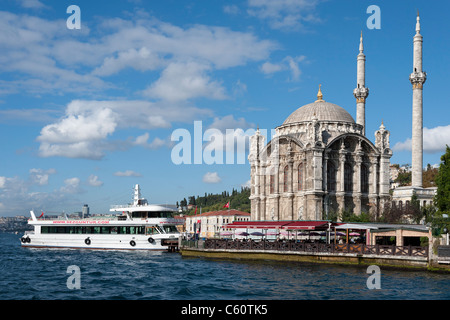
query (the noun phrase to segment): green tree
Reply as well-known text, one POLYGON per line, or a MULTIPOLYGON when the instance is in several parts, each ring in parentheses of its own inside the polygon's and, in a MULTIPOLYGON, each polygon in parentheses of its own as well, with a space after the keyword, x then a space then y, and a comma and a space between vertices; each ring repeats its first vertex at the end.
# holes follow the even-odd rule
POLYGON ((436 177, 436 181, 437 191, 435 198, 435 204, 438 210, 441 214, 446 213, 450 213, 450 148, 447 144, 445 154, 441 156, 441 162, 438 173, 436 177))

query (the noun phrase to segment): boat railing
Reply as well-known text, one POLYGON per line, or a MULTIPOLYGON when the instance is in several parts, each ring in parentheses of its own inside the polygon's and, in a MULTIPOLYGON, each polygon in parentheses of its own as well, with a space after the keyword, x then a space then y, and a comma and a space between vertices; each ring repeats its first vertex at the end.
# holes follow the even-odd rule
MULTIPOLYGON (((93 216, 87 217, 67 217, 67 218, 63 216, 46 216, 38 218, 36 218, 38 222, 39 221, 61 221, 72 220, 70 221, 77 220, 115 220, 120 219, 121 216, 117 215, 118 216, 97 216, 91 217, 93 216)), ((28 220, 32 220, 31 218, 28 220)))
MULTIPOLYGON (((210 249, 217 250, 222 249, 245 250, 260 250, 287 251, 317 253, 339 254, 343 253, 348 254, 375 255, 406 256, 422 257, 426 258, 429 254, 429 250, 428 246, 405 246, 387 245, 343 244, 335 244, 299 242, 292 240, 278 240, 272 241, 264 240, 258 241, 250 240, 206 239, 202 244, 204 249, 210 249)), ((189 247, 195 246, 186 241, 181 243, 189 247)), ((199 247, 197 243, 197 248, 199 247)))

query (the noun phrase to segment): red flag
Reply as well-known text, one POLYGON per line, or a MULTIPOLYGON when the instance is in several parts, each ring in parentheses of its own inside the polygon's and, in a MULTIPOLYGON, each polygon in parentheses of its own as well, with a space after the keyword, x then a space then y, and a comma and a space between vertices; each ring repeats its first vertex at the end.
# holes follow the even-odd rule
POLYGON ((229 201, 227 204, 222 207, 224 208, 229 208, 229 201))
POLYGON ((197 206, 196 206, 194 214, 195 215, 197 211, 197 206))
POLYGON ((43 216, 44 214, 43 210, 41 214, 38 218, 44 217, 43 216))

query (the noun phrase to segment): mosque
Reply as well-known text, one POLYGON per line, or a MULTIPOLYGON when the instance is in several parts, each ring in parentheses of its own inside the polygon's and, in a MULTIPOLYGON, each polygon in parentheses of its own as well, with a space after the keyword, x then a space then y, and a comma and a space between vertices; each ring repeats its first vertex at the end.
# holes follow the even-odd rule
MULTIPOLYGON (((385 203, 391 201, 389 175, 390 159, 392 155, 389 139, 390 134, 382 122, 375 134, 375 143, 366 138, 365 125, 365 103, 370 91, 365 84, 365 58, 362 33, 361 35, 357 63, 357 83, 353 93, 356 100, 356 120, 343 108, 326 100, 319 85, 317 100, 297 109, 279 126, 275 128, 275 134, 267 144, 259 129, 250 138, 250 149, 248 158, 251 166, 251 221, 308 220, 323 220, 344 211, 356 213, 366 212, 378 216, 385 203)), ((420 19, 417 15, 416 32, 414 39, 414 65, 410 80, 413 86, 413 163, 413 186, 421 188, 422 160, 422 89, 427 75, 422 70, 422 37, 420 33, 420 19)))

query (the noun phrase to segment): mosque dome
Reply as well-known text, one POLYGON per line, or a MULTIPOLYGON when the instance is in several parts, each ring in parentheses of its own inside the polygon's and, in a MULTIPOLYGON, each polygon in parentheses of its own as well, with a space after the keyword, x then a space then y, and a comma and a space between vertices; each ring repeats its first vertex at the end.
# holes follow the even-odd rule
POLYGON ((343 108, 335 104, 327 102, 322 99, 323 97, 319 86, 318 98, 315 102, 305 105, 299 108, 295 111, 284 121, 283 125, 285 125, 293 123, 311 121, 315 118, 319 121, 331 121, 336 122, 355 123, 353 117, 343 108))

